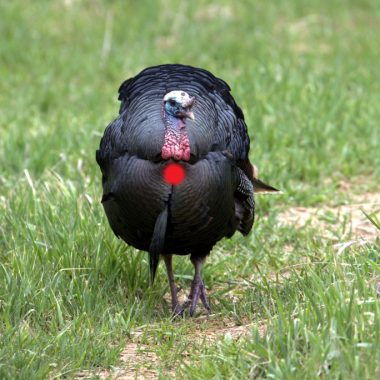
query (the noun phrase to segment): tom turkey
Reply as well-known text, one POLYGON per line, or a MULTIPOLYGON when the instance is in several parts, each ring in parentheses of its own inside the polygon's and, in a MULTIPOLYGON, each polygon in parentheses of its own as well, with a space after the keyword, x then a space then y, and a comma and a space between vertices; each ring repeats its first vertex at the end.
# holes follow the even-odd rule
POLYGON ((103 194, 102 203, 113 232, 127 243, 141 250, 148 251, 150 256, 150 268, 153 281, 161 255, 165 263, 170 286, 173 312, 178 316, 190 305, 190 315, 194 314, 199 298, 209 312, 210 308, 201 276, 201 267, 215 243, 224 237, 231 237, 237 229, 245 236, 251 230, 254 219, 254 192, 262 190, 277 191, 255 178, 253 167, 248 159, 249 139, 243 114, 230 93, 229 85, 206 70, 178 64, 168 64, 148 68, 122 84, 119 90, 120 109, 119 115, 106 129, 95 157, 102 171, 103 194), (195 274, 187 301, 182 305, 178 302, 177 291, 172 268, 172 254, 183 255, 191 254, 190 259, 195 268, 195 274))

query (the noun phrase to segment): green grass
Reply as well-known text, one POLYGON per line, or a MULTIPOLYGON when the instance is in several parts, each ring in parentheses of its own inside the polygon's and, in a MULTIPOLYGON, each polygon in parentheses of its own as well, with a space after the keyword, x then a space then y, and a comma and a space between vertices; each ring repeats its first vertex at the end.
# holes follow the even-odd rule
MULTIPOLYGON (((163 379, 169 373, 177 378, 372 379, 380 377, 380 302, 375 288, 380 275, 379 240, 363 246, 352 246, 338 255, 331 243, 310 225, 300 228, 278 224, 277 215, 291 206, 332 206, 350 202, 354 193, 378 190, 380 167, 380 84, 378 77, 380 54, 380 5, 375 1, 349 1, 309 2, 297 0, 282 2, 138 1, 42 1, 1 1, 0 100, 0 379, 73 378, 79 371, 120 366, 119 355, 136 330, 146 331, 143 340, 160 360, 152 365, 163 379), (217 244, 203 272, 215 316, 209 321, 171 321, 168 306, 163 297, 168 289, 164 269, 160 268, 155 286, 149 287, 147 257, 114 238, 100 204, 101 190, 100 172, 95 162, 95 151, 106 125, 118 114, 117 90, 120 83, 145 67, 166 62, 181 62, 209 69, 228 82, 245 113, 252 141, 251 157, 264 179, 285 192, 279 197, 257 197, 258 217, 253 233, 245 239, 238 235, 217 244), (214 321, 227 319, 239 324, 253 322, 252 335, 236 340, 227 334, 212 342, 192 340, 192 333, 201 326, 206 336, 214 321), (345 192, 339 186, 341 180, 352 182, 352 190, 345 192), (266 324, 266 334, 257 334, 260 325, 266 324)), ((188 258, 175 258, 177 281, 187 291, 193 271, 188 258)), ((330 227, 340 239, 345 227, 332 223, 330 227)))

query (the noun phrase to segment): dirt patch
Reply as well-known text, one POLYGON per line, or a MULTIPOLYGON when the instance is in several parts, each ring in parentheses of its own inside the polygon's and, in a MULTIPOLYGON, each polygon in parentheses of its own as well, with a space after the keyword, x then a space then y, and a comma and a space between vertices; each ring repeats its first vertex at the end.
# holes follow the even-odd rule
POLYGON ((121 366, 115 367, 112 369, 106 369, 93 372, 94 371, 84 371, 77 375, 75 379, 91 379, 95 376, 101 379, 125 380, 146 379, 158 379, 158 373, 155 368, 158 366, 159 360, 158 356, 151 350, 150 346, 131 342, 127 344, 120 357, 121 362, 121 366))
POLYGON ((318 207, 293 207, 278 215, 277 220, 284 225, 292 225, 301 228, 301 227, 310 226, 319 230, 322 236, 337 241, 346 243, 356 241, 372 241, 380 236, 380 231, 369 221, 364 212, 371 215, 380 215, 380 193, 367 193, 359 196, 355 196, 352 204, 334 206, 318 207))
MULTIPOLYGON (((157 379, 159 375, 158 369, 160 362, 160 358, 154 351, 157 344, 155 342, 155 332, 160 326, 150 325, 148 329, 143 329, 135 330, 131 335, 131 340, 122 352, 120 356, 121 361, 120 365, 109 370, 89 371, 84 371, 77 375, 75 379, 89 379, 95 376, 101 379, 125 380, 136 379, 157 379)), ((257 324, 251 323, 247 320, 239 321, 244 324, 237 325, 237 321, 226 318, 221 318, 221 315, 213 314, 215 315, 203 316, 189 320, 183 335, 179 337, 190 347, 196 344, 201 344, 205 342, 211 344, 222 338, 230 340, 237 340, 251 334, 252 330, 256 327, 261 337, 266 333, 266 323, 257 324)), ((190 352, 186 350, 182 351, 181 364, 190 364, 189 358, 190 352)), ((174 369, 165 372, 166 377, 172 378, 176 375, 174 369)), ((173 322, 174 326, 178 324, 178 329, 183 328, 184 321, 173 322)))
POLYGON ((253 329, 257 328, 260 336, 265 336, 267 324, 264 321, 259 324, 250 322, 248 319, 240 321, 237 325, 237 321, 226 318, 223 318, 219 315, 212 315, 210 316, 202 316, 195 318, 191 327, 191 340, 199 344, 205 342, 211 344, 221 338, 237 340, 243 337, 250 335, 253 329), (205 325, 201 323, 205 321, 205 325))

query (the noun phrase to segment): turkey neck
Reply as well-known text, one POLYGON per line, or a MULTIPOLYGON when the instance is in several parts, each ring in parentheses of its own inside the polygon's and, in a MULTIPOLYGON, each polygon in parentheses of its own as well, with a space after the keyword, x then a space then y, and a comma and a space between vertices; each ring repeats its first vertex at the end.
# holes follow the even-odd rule
POLYGON ((165 129, 164 144, 162 148, 161 155, 164 160, 172 158, 175 160, 180 160, 189 161, 190 157, 190 145, 188 136, 186 130, 186 124, 184 120, 167 114, 166 111, 163 111, 163 120, 165 125, 165 129))

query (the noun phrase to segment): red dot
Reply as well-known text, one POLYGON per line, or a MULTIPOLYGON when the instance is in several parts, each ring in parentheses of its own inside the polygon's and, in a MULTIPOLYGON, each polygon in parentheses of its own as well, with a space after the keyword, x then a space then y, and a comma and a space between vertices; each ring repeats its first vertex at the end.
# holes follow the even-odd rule
POLYGON ((181 165, 177 163, 170 163, 164 168, 163 173, 164 178, 166 182, 172 185, 177 185, 181 183, 185 178, 185 171, 182 165, 181 165))

